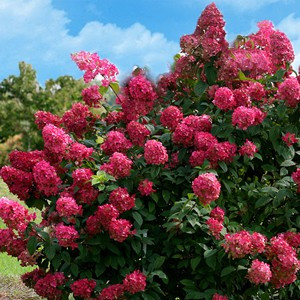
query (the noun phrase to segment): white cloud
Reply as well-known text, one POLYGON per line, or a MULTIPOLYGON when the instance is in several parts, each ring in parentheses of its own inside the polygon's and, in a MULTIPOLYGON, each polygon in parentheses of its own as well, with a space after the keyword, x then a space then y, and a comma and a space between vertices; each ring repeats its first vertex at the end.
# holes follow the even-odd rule
POLYGON ((300 24, 300 18, 295 17, 295 13, 289 15, 285 18, 278 24, 277 28, 285 33, 290 39, 293 45, 295 53, 295 60, 293 64, 294 67, 297 71, 300 64, 300 30, 299 32, 300 24))
POLYGON ((68 32, 67 27, 69 21, 64 11, 55 9, 52 5, 51 0, 0 0, 0 42, 2 46, 0 52, 1 74, 5 76, 17 72, 17 62, 23 60, 32 64, 38 70, 39 78, 43 81, 48 78, 66 74, 79 74, 70 58, 70 53, 82 50, 97 52, 103 58, 107 58, 117 65, 120 69, 126 72, 131 70, 134 65, 147 66, 156 74, 167 71, 168 65, 172 60, 172 56, 180 49, 176 42, 167 40, 162 33, 153 33, 141 24, 137 23, 127 28, 121 28, 113 24, 104 24, 97 21, 86 24, 75 37, 68 32))

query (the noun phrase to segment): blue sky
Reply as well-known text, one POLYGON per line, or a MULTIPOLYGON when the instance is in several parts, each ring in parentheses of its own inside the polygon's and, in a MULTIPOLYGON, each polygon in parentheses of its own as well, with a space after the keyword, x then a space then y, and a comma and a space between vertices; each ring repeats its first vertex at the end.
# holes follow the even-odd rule
MULTIPOLYGON (((205 6, 212 1, 203 0, 0 0, 0 80, 11 74, 18 74, 18 62, 22 60, 32 64, 37 71, 39 82, 44 83, 46 79, 53 78, 67 74, 79 78, 81 74, 70 58, 70 53, 82 50, 97 52, 103 58, 107 58, 117 65, 123 75, 131 71, 134 65, 148 66, 154 76, 167 71, 174 54, 179 51, 179 40, 181 35, 193 32, 198 18, 205 6)), ((261 20, 270 19, 277 28, 285 32, 292 41, 296 55, 295 67, 300 65, 300 0, 215 0, 217 5, 224 15, 228 41, 233 40, 236 34, 247 34, 256 30, 256 23, 261 20)))

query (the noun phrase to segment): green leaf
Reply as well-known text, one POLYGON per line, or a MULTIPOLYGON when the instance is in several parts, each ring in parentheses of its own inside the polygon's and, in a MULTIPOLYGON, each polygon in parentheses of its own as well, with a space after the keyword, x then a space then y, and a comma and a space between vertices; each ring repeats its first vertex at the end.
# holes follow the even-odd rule
POLYGON ((226 171, 227 173, 228 168, 225 162, 223 161, 219 161, 219 163, 218 163, 220 167, 221 167, 225 174, 226 171))
POLYGON ((164 256, 160 256, 158 257, 157 257, 154 263, 154 269, 159 269, 163 264, 165 260, 165 257, 164 256))
POLYGON ((63 251, 61 254, 61 256, 62 260, 69 264, 71 260, 71 256, 70 255, 67 251, 63 251))
POLYGON ((231 273, 235 271, 235 268, 232 266, 227 266, 229 267, 225 267, 222 271, 221 273, 221 277, 223 277, 230 274, 231 273))
POLYGON ((120 91, 120 88, 118 82, 112 82, 111 81, 110 86, 117 95, 120 91))
POLYGON ((255 204, 255 208, 258 208, 265 205, 271 201, 273 199, 269 197, 263 197, 259 199, 258 199, 255 204))
POLYGON ((28 241, 27 246, 28 251, 30 255, 33 255, 36 249, 37 245, 37 238, 35 236, 31 236, 28 241))
POLYGON ((206 74, 207 81, 209 85, 213 85, 215 82, 217 78, 217 70, 213 65, 212 63, 208 63, 204 65, 205 72, 205 76, 206 74))
POLYGON ((134 219, 138 224, 140 227, 143 223, 143 220, 141 216, 138 212, 133 212, 132 214, 134 219))
POLYGON ((160 270, 156 270, 156 271, 151 272, 151 274, 150 274, 152 277, 156 275, 161 279, 162 279, 162 280, 166 285, 168 282, 168 278, 164 272, 160 270))
POLYGON ((72 273, 75 277, 77 277, 79 272, 79 269, 77 264, 72 263, 70 268, 72 273))
POLYGON ((162 193, 163 198, 167 203, 169 201, 170 197, 170 192, 167 190, 163 190, 162 193))
POLYGON ((297 164, 291 160, 284 160, 286 161, 282 162, 280 166, 285 167, 293 166, 297 164))
POLYGON ((98 263, 97 265, 96 263, 95 272, 96 276, 98 277, 104 273, 105 269, 105 267, 103 263, 98 263))
POLYGON ((210 250, 206 250, 204 253, 204 257, 205 259, 215 254, 217 254, 215 253, 219 250, 215 249, 208 249, 210 250))
POLYGON ((56 251, 55 245, 51 244, 47 245, 45 247, 45 254, 48 259, 51 260, 54 258, 56 251))
POLYGON ((197 96, 200 97, 201 97, 208 87, 208 84, 200 80, 198 81, 197 81, 194 87, 194 91, 197 96))
POLYGON ((55 256, 51 262, 54 268, 57 269, 58 269, 61 263, 61 255, 55 255, 55 256))
POLYGON ((132 239, 131 241, 131 245, 133 249, 136 253, 136 254, 140 254, 142 246, 140 241, 136 239, 132 239))
POLYGON ((193 271, 195 271, 195 270, 199 264, 201 260, 201 258, 199 255, 198 257, 194 257, 196 258, 191 259, 191 266, 193 271))

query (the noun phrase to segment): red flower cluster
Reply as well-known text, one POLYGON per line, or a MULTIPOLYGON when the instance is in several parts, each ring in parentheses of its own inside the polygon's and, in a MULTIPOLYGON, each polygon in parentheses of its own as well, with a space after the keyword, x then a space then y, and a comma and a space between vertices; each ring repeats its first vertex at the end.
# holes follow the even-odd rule
POLYGON ((119 72, 115 65, 114 65, 105 59, 101 60, 97 53, 91 53, 83 51, 79 52, 71 55, 72 60, 76 63, 80 70, 85 71, 85 73, 83 77, 85 82, 87 83, 93 80, 97 75, 101 75, 103 77, 102 82, 102 86, 108 86, 112 82, 116 82, 116 77, 119 72))
POLYGON ((300 268, 300 262, 297 257, 297 252, 293 248, 284 238, 284 236, 277 236, 270 239, 270 245, 267 246, 266 251, 266 255, 269 260, 271 260, 271 267, 272 275, 271 282, 275 288, 280 288, 286 285, 293 283, 297 278, 296 274, 300 268))
POLYGON ((250 141, 247 138, 246 141, 240 148, 239 151, 240 155, 244 156, 247 155, 249 157, 253 157, 254 155, 258 150, 255 144, 250 141))
POLYGON ((133 162, 125 155, 121 153, 117 152, 116 152, 109 158, 109 162, 104 164, 100 167, 100 169, 115 177, 116 179, 129 176, 130 175, 131 167, 133 162))
POLYGON ((298 137, 297 139, 294 133, 287 132, 282 138, 282 139, 286 144, 286 145, 290 147, 291 146, 299 141, 298 137))
POLYGON ((86 104, 87 105, 91 107, 99 107, 100 105, 99 103, 102 98, 102 96, 99 91, 99 86, 96 85, 92 85, 82 90, 82 95, 83 99, 86 104))
POLYGON ((220 194, 221 186, 220 182, 219 182, 214 174, 210 173, 204 173, 195 178, 192 183, 192 188, 195 194, 199 199, 202 204, 205 205, 209 204, 209 203, 218 199, 220 194))
POLYGON ((70 197, 61 197, 57 200, 56 205, 56 209, 58 213, 61 217, 71 217, 77 215, 82 215, 83 210, 81 205, 77 205, 76 201, 74 198, 70 197))
POLYGON ((134 145, 141 146, 143 146, 147 137, 150 135, 150 130, 149 130, 143 125, 135 121, 130 121, 132 122, 128 123, 126 127, 128 135, 129 135, 130 139, 134 145))
POLYGON ((67 130, 74 133, 80 138, 84 135, 87 130, 92 126, 94 122, 94 118, 92 114, 89 110, 88 106, 84 105, 80 103, 76 103, 74 104, 73 104, 71 109, 65 112, 62 118, 63 123, 67 130))
POLYGON ((298 186, 298 193, 300 193, 300 168, 296 168, 298 169, 294 172, 293 172, 291 176, 293 180, 298 186))
POLYGON ((222 245, 224 248, 226 253, 229 253, 232 258, 242 258, 248 254, 253 254, 260 253, 264 252, 266 243, 266 238, 262 235, 256 232, 252 234, 244 230, 233 234, 225 234, 225 241, 222 245))
POLYGON ((91 297, 91 293, 92 293, 96 286, 96 282, 95 280, 91 280, 84 278, 85 279, 80 279, 74 282, 70 285, 70 287, 72 291, 74 296, 77 297, 87 298, 91 297))
POLYGON ((107 137, 105 141, 101 146, 101 148, 105 154, 112 154, 115 152, 125 153, 126 152, 132 147, 132 143, 126 138, 124 134, 118 131, 110 131, 107 135, 107 137))
POLYGON ((17 169, 28 172, 31 172, 35 164, 41 161, 41 160, 45 160, 45 155, 43 151, 38 150, 26 152, 15 150, 9 154, 9 159, 11 163, 11 166, 17 169))
POLYGON ((280 84, 277 93, 277 98, 282 99, 287 103, 285 104, 289 107, 295 108, 300 102, 300 85, 297 79, 295 78, 286 78, 285 81, 280 84))
POLYGON ((174 106, 170 106, 163 110, 160 117, 160 121, 162 125, 166 127, 172 131, 174 131, 179 123, 183 120, 183 114, 178 107, 174 106))
POLYGON ((4 197, 3 197, 1 198, 0 199, 0 216, 8 228, 15 230, 22 234, 25 230, 29 222, 33 221, 36 217, 35 213, 30 215, 29 211, 20 204, 18 202, 10 200, 4 197))
POLYGON ((210 233, 218 240, 220 239, 220 234, 223 228, 224 228, 223 224, 224 218, 225 213, 224 210, 219 207, 217 207, 213 209, 210 214, 210 217, 206 222, 207 225, 210 233))
POLYGON ((219 87, 215 93, 213 103, 215 105, 220 109, 225 111, 228 110, 232 109, 235 107, 236 103, 233 93, 229 88, 225 87, 219 87))
POLYGON ((79 234, 77 231, 74 226, 67 226, 62 223, 59 223, 55 228, 55 235, 58 240, 59 245, 60 245, 63 247, 70 247, 73 249, 74 249, 78 247, 78 244, 74 241, 79 238, 79 234))
POLYGON ((5 183, 8 185, 10 192, 17 195, 21 200, 25 200, 29 198, 30 194, 33 189, 33 178, 32 173, 22 171, 12 167, 6 166, 4 166, 0 171, 0 175, 5 183))
POLYGON ((120 213, 120 214, 128 210, 132 209, 135 205, 135 195, 131 196, 129 194, 127 188, 123 188, 119 187, 112 192, 111 193, 109 197, 109 201, 120 213))
POLYGON ((161 144, 163 143, 153 140, 148 140, 145 145, 144 150, 144 156, 147 164, 151 164, 156 165, 165 164, 168 160, 168 156, 166 148, 161 144))
POLYGON ((132 295, 145 290, 146 284, 146 277, 141 271, 137 270, 136 270, 130 274, 127 274, 125 278, 124 279, 122 284, 115 284, 107 287, 102 290, 98 298, 96 299, 101 300, 114 300, 119 298, 123 296, 125 292, 129 292, 132 295))
POLYGON ((144 180, 139 183, 138 190, 141 194, 143 196, 148 196, 152 193, 157 191, 153 189, 153 182, 152 182, 147 179, 144 180))
POLYGON ((57 194, 59 190, 59 186, 62 182, 60 178, 58 176, 54 167, 50 165, 51 164, 45 161, 40 161, 34 166, 33 171, 33 175, 36 186, 39 191, 43 193, 47 196, 55 195, 57 194))
POLYGON ((62 291, 59 287, 64 284, 66 280, 64 274, 59 272, 52 274, 48 274, 44 277, 38 279, 34 287, 35 292, 42 297, 49 299, 60 299, 62 295, 62 291))
POLYGON ((212 300, 228 300, 228 298, 229 297, 225 296, 215 293, 212 298, 212 300))
MULTIPOLYGON (((91 235, 93 235, 101 232, 103 228, 108 231, 111 238, 118 242, 123 242, 129 236, 135 234, 135 230, 131 231, 132 224, 128 220, 122 219, 117 219, 120 213, 114 205, 110 204, 105 204, 101 206, 98 206, 96 213, 87 219, 87 232, 91 235)), ((111 197, 115 199, 116 194, 111 197)), ((116 203, 120 206, 122 204, 116 203)), ((120 208, 123 209, 124 205, 120 208)))
POLYGON ((248 270, 248 274, 247 276, 250 281, 255 284, 267 283, 268 282, 271 280, 272 274, 270 269, 270 265, 257 259, 253 260, 251 266, 248 270))
POLYGON ((55 127, 59 127, 62 123, 62 121, 60 117, 49 112, 41 111, 39 111, 35 113, 35 122, 39 129, 42 130, 46 125, 51 124, 55 126, 55 127))
POLYGON ((253 125, 257 125, 261 123, 264 119, 266 115, 259 109, 255 107, 250 108, 242 106, 238 106, 234 111, 232 115, 232 124, 233 126, 237 125, 240 129, 245 130, 249 127, 253 125))

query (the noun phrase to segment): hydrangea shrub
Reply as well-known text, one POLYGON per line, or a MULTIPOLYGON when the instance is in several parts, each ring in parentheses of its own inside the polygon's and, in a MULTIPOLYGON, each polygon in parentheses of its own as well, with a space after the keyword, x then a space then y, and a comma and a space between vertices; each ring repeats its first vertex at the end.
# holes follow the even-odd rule
POLYGON ((209 4, 200 16, 194 33, 180 38, 181 53, 177 56, 170 72, 161 76, 156 83, 149 80, 144 69, 136 69, 120 88, 116 79, 118 71, 113 64, 97 55, 82 51, 72 55, 72 59, 84 73, 84 79, 88 86, 81 92, 84 103, 77 103, 60 118, 47 112, 36 113, 36 120, 44 140, 44 150, 27 152, 14 151, 9 155, 11 166, 2 167, 0 174, 12 192, 28 205, 42 210, 42 223, 34 223, 35 217, 19 204, 5 198, 0 198, 0 216, 8 227, 0 230, 0 250, 18 258, 23 265, 38 266, 35 270, 22 276, 25 284, 47 299, 67 299, 71 293, 77 299, 215 299, 298 299, 300 295, 297 273, 300 267, 298 256, 300 235, 297 231, 300 225, 300 153, 299 146, 300 78, 291 66, 294 56, 292 46, 285 34, 275 29, 269 20, 258 23, 258 31, 246 37, 238 37, 232 46, 225 40, 224 19, 215 4, 209 4), (105 102, 105 94, 110 89, 116 94, 116 106, 110 108, 105 102), (99 75, 103 78, 99 86, 92 80, 99 75))

